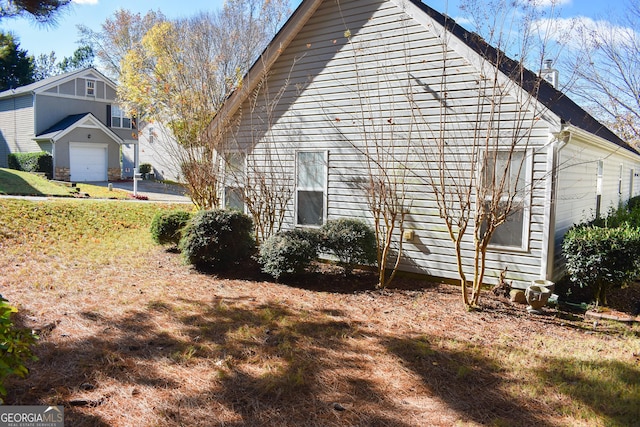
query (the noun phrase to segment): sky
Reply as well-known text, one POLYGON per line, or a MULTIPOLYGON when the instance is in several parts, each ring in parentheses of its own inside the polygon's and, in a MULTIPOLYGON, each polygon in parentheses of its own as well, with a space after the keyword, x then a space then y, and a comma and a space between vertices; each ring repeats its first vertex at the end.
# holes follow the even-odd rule
MULTIPOLYGON (((150 10, 161 10, 168 18, 179 18, 192 16, 201 11, 214 11, 222 7, 224 0, 135 0, 73 0, 72 6, 66 11, 58 16, 57 25, 53 27, 40 25, 26 18, 5 18, 0 21, 0 30, 11 32, 19 38, 20 47, 35 57, 55 51, 58 60, 71 55, 79 47, 77 25, 83 24, 94 30, 98 30, 104 21, 120 8, 143 14, 150 10)), ((559 2, 560 16, 565 19, 580 18, 589 18, 593 20, 605 20, 623 11, 626 0, 536 0, 541 3, 559 2)), ((457 6, 458 0, 422 0, 429 6, 452 17, 465 26, 457 6)), ((297 6, 301 0, 292 0, 292 8, 297 6)))

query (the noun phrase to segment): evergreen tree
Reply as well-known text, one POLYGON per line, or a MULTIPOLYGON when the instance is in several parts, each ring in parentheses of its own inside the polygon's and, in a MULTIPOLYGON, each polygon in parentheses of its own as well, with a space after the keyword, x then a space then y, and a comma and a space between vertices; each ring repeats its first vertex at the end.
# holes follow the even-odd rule
POLYGON ((27 54, 27 51, 20 49, 19 44, 14 35, 10 33, 0 32, 0 91, 29 84, 34 81, 34 67, 33 58, 27 54))

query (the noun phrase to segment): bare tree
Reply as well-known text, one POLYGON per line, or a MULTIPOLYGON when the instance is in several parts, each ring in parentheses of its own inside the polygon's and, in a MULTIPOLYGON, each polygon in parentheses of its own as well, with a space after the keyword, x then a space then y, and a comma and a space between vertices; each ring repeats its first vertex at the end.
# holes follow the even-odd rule
POLYGON ((166 19, 160 11, 148 11, 144 16, 124 9, 118 9, 102 23, 99 30, 94 30, 84 25, 77 25, 81 43, 91 47, 104 72, 117 81, 121 72, 121 63, 128 52, 140 44, 143 37, 152 27, 166 19))
POLYGON ((640 60, 640 1, 630 0, 622 18, 616 20, 610 18, 606 21, 580 21, 573 32, 576 42, 570 46, 569 52, 575 53, 568 56, 566 68, 576 73, 576 82, 571 92, 581 98, 594 115, 610 126, 621 138, 640 145, 640 60))

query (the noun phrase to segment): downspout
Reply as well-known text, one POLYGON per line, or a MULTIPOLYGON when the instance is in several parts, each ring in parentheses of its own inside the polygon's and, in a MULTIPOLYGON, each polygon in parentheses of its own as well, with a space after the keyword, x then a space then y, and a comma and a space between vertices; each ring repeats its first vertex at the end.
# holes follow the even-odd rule
POLYGON ((551 146, 551 159, 548 158, 548 167, 550 167, 549 176, 551 180, 550 184, 546 189, 545 199, 549 207, 548 214, 548 218, 545 224, 545 233, 547 242, 547 246, 543 250, 542 258, 543 258, 541 277, 547 280, 554 280, 555 252, 555 240, 556 218, 559 166, 560 151, 569 144, 571 137, 571 133, 565 130, 557 134, 551 146))

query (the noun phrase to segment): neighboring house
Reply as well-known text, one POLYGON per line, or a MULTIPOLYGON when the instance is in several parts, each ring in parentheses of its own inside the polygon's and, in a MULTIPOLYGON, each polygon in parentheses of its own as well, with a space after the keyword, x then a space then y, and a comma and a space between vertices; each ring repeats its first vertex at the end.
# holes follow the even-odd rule
MULTIPOLYGON (((246 164, 262 164, 263 170, 277 168, 295 194, 285 209, 285 228, 320 225, 330 219, 353 217, 373 221, 363 189, 356 184, 367 178, 366 153, 377 140, 396 144, 390 175, 404 176, 401 168, 410 168, 418 178, 421 169, 437 167, 438 163, 419 156, 435 139, 422 136, 425 128, 438 135, 440 112, 447 110, 448 120, 459 120, 460 132, 446 140, 452 151, 462 154, 477 122, 465 126, 468 116, 458 113, 477 111, 479 82, 497 69, 488 69, 487 56, 497 52, 479 38, 418 0, 362 0, 340 1, 304 0, 246 76, 242 87, 229 98, 209 129, 225 135, 226 151, 244 156, 246 164), (432 114, 433 121, 417 124, 413 135, 409 135, 409 122, 432 114)), ((522 208, 497 230, 487 255, 487 282, 496 282, 499 272, 508 266, 507 279, 520 288, 537 279, 557 280, 564 270, 559 247, 566 229, 639 194, 640 154, 547 82, 542 83, 536 100, 523 107, 522 101, 538 77, 527 70, 521 84, 506 77, 513 60, 500 65, 499 79, 513 83, 511 91, 493 111, 505 118, 500 131, 507 135, 518 131, 514 112, 523 112, 531 124, 530 139, 521 155, 527 157, 521 174, 532 194, 523 195, 522 208)), ((402 269, 441 278, 458 279, 454 249, 427 183, 416 178, 406 182, 408 213, 405 226, 411 232, 404 243, 402 269)), ((467 265, 473 265, 473 241, 471 229, 461 248, 467 265)), ((225 205, 238 205, 238 186, 225 186, 225 205)), ((470 170, 471 164, 460 164, 460 170, 470 170)), ((392 150, 382 143, 382 150, 392 150)))
POLYGON ((116 85, 93 67, 45 79, 29 85, 8 90, 0 93, 0 167, 7 167, 7 154, 45 151, 52 154, 54 167, 53 174, 54 179, 69 181, 98 181, 117 180, 125 176, 132 176, 135 159, 123 157, 121 147, 137 145, 137 132, 134 121, 119 108, 116 101, 116 85))
POLYGON ((181 168, 177 160, 185 157, 178 153, 179 146, 169 129, 161 123, 157 122, 139 122, 138 146, 128 145, 123 146, 123 157, 134 159, 136 149, 138 153, 139 164, 150 163, 153 170, 153 177, 158 180, 167 180, 177 182, 182 182, 181 168))

